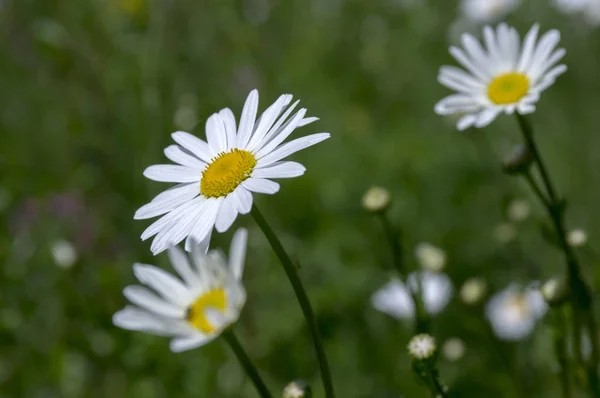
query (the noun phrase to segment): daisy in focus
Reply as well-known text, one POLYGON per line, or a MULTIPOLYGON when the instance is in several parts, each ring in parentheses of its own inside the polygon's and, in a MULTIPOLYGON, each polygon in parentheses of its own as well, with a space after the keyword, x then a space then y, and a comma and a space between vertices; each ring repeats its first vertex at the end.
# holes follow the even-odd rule
POLYGON ((393 279, 376 292, 371 296, 371 302, 374 308, 398 319, 413 319, 415 316, 415 306, 413 301, 411 292, 417 293, 420 285, 422 289, 422 297, 426 312, 431 315, 441 312, 447 305, 453 293, 453 286, 448 276, 442 273, 438 273, 423 271, 409 274, 406 284, 397 278, 393 279))
POLYGON ((523 339, 531 333, 537 321, 543 317, 547 310, 547 305, 542 295, 538 289, 530 288, 523 289, 514 284, 495 294, 488 302, 486 306, 486 316, 490 322, 495 334, 501 339, 514 341, 523 339))
POLYGON ((246 100, 238 126, 231 110, 226 108, 210 116, 206 123, 207 142, 185 132, 177 131, 171 135, 177 144, 165 148, 165 156, 177 164, 149 166, 143 173, 148 179, 178 184, 158 195, 149 203, 141 207, 135 214, 134 219, 146 219, 163 215, 142 233, 142 241, 154 236, 150 251, 155 255, 185 239, 185 248, 189 252, 194 241, 199 242, 207 250, 213 227, 219 232, 224 232, 231 226, 238 214, 249 214, 253 204, 253 193, 275 194, 279 189, 279 184, 270 179, 277 178, 289 178, 301 176, 305 170, 304 166, 296 162, 282 160, 289 155, 320 142, 330 137, 329 133, 314 134, 283 143, 295 129, 316 121, 315 117, 305 118, 306 109, 301 109, 289 117, 299 101, 289 106, 293 95, 283 94, 257 118, 258 92, 254 89, 246 100))
POLYGON ((136 278, 146 287, 137 285, 127 286, 124 290, 125 297, 133 304, 116 313, 113 317, 113 323, 123 329, 173 337, 169 348, 174 352, 186 351, 206 344, 218 337, 224 329, 236 322, 246 299, 246 293, 241 280, 244 266, 247 238, 247 231, 239 228, 234 235, 231 245, 228 264, 221 251, 212 250, 207 253, 198 245, 192 245, 191 263, 184 251, 176 246, 169 248, 168 254, 173 268, 177 271, 179 278, 155 266, 136 263, 133 268, 136 278))
POLYGON ((486 22, 500 19, 515 9, 521 2, 521 0, 462 0, 460 7, 462 14, 469 20, 475 22, 486 22))
POLYGON ((567 52, 563 49, 555 49, 561 37, 557 30, 548 31, 538 39, 539 25, 534 25, 527 34, 521 47, 519 36, 515 28, 500 23, 495 30, 487 25, 483 30, 485 49, 475 37, 466 33, 460 37, 464 49, 452 46, 449 52, 466 70, 451 66, 442 66, 437 79, 443 85, 458 92, 443 99, 435 105, 435 113, 442 115, 462 114, 456 128, 463 130, 473 126, 479 128, 487 126, 501 113, 511 114, 515 112, 526 114, 534 112, 541 93, 553 84, 558 76, 568 70, 564 64, 556 65, 567 52))

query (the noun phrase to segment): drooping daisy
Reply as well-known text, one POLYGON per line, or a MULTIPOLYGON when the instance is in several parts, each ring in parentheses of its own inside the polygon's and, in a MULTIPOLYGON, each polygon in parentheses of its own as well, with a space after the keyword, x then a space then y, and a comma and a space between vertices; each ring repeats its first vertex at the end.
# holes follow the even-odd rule
POLYGON ((547 305, 542 295, 538 289, 530 288, 522 289, 514 283, 505 289, 495 294, 488 302, 486 306, 486 315, 495 333, 500 339, 507 340, 521 340, 531 333, 537 321, 543 317, 547 310, 547 305))
POLYGON ((500 19, 513 10, 520 4, 521 0, 462 0, 460 7, 462 14, 469 20, 476 22, 487 22, 500 19))
POLYGON ((474 126, 479 128, 487 126, 501 113, 511 114, 515 112, 526 114, 534 112, 541 93, 553 84, 558 76, 568 70, 565 65, 556 65, 567 52, 563 49, 555 49, 561 37, 557 30, 551 30, 543 35, 537 40, 539 27, 536 23, 525 36, 522 47, 516 29, 501 23, 495 30, 488 26, 483 29, 485 48, 472 35, 465 33, 461 38, 464 50, 454 46, 450 48, 450 53, 466 70, 451 66, 442 66, 438 76, 438 82, 458 92, 443 99, 435 105, 435 112, 441 115, 462 114, 457 124, 459 131, 474 126))
POLYGON ((452 296, 453 290, 452 284, 448 276, 442 273, 436 273, 424 271, 419 271, 408 276, 406 284, 397 278, 393 279, 376 292, 371 296, 371 302, 374 308, 398 319, 413 319, 415 315, 415 308, 411 293, 419 291, 419 284, 422 289, 422 295, 421 295, 426 312, 432 315, 441 312, 446 306, 452 296))
POLYGON ((179 273, 179 278, 155 266, 136 263, 133 268, 136 278, 146 287, 137 285, 129 286, 124 289, 124 295, 132 304, 113 315, 113 324, 127 330, 139 331, 157 335, 173 337, 169 346, 174 353, 192 349, 206 344, 219 336, 222 331, 237 320, 246 299, 246 294, 241 280, 244 266, 247 237, 247 231, 239 228, 234 235, 231 245, 228 264, 221 251, 212 250, 206 253, 200 245, 192 245, 191 264, 185 252, 176 246, 169 248, 168 254, 173 267, 179 273))
POLYGON ((165 155, 178 165, 156 165, 148 167, 144 172, 145 177, 157 181, 179 184, 161 193, 135 213, 134 219, 145 219, 163 215, 143 232, 142 241, 155 236, 150 249, 155 255, 186 238, 185 247, 189 252, 193 240, 201 243, 207 249, 213 227, 222 233, 232 225, 238 214, 247 214, 252 209, 253 193, 275 194, 279 189, 279 184, 269 179, 298 177, 304 173, 306 167, 296 162, 282 160, 289 155, 320 142, 330 137, 329 133, 314 134, 283 143, 297 127, 303 126, 315 121, 315 117, 305 118, 306 109, 301 109, 290 117, 298 102, 288 107, 293 95, 284 94, 257 119, 258 92, 254 89, 246 100, 238 128, 232 111, 226 108, 210 116, 206 123, 207 142, 185 132, 175 132, 171 136, 178 145, 171 145, 165 149, 165 155))

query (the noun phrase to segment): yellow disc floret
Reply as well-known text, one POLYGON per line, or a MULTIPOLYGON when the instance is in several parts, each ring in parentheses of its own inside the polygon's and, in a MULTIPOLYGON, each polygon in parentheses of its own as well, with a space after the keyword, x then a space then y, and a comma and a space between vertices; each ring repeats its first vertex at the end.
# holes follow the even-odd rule
POLYGON ((203 196, 213 198, 226 196, 232 192, 245 180, 249 178, 257 162, 254 156, 246 150, 234 149, 229 152, 223 152, 216 156, 203 172, 200 184, 200 191, 203 196))
POLYGON ((528 77, 520 73, 506 73, 498 76, 489 83, 488 90, 488 96, 492 102, 498 105, 503 105, 515 103, 517 102, 527 94, 529 89, 529 81, 528 77))
POLYGON ((224 289, 219 288, 217 289, 210 290, 201 296, 192 304, 188 310, 186 320, 194 327, 207 334, 214 333, 216 329, 205 316, 205 310, 209 307, 224 312, 227 307, 227 297, 224 289))

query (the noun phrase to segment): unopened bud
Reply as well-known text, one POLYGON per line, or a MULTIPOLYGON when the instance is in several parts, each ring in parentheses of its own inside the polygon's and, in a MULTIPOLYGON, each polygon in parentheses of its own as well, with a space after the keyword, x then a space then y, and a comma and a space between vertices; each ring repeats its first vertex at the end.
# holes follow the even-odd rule
POLYGON ((432 245, 426 242, 422 242, 417 245, 415 249, 415 255, 421 267, 425 270, 433 272, 440 272, 444 267, 446 263, 446 253, 442 249, 432 245))
POLYGON ((531 211, 529 203, 525 200, 516 199, 516 200, 511 201, 507 209, 507 214, 509 219, 514 222, 519 222, 523 221, 529 217, 531 211))
POLYGON ((533 156, 529 150, 524 146, 519 144, 514 146, 508 156, 504 160, 502 164, 502 168, 504 172, 511 175, 515 175, 523 173, 527 171, 533 160, 533 156))
POLYGON ((306 382, 302 380, 295 380, 287 385, 284 389, 283 394, 283 398, 311 398, 312 394, 310 386, 306 382))
POLYGON ((587 242, 587 234, 584 230, 580 229, 575 229, 571 231, 570 231, 567 236, 567 240, 570 245, 574 247, 579 247, 584 246, 587 242))
POLYGON ((63 240, 55 241, 51 246, 51 250, 52 256, 56 265, 60 268, 66 269, 70 268, 74 265, 77 260, 77 253, 75 249, 71 243, 67 241, 63 240))
POLYGON ((475 277, 477 278, 471 278, 464 282, 460 290, 459 296, 464 303, 471 305, 480 302, 483 298, 486 292, 487 288, 485 280, 481 278, 475 277))
POLYGON ((423 360, 431 358, 435 354, 436 350, 436 346, 435 339, 430 335, 422 333, 414 336, 410 341, 408 345, 408 349, 409 353, 414 359, 419 360, 423 360))
POLYGON ((549 306, 554 307, 560 306, 562 304, 568 299, 569 291, 567 286, 560 279, 554 278, 547 281, 540 287, 540 291, 544 299, 548 304, 549 306))
POLYGON ((442 349, 443 354, 446 359, 450 361, 456 361, 460 359, 464 356, 466 350, 465 343, 459 338, 451 338, 444 342, 442 349))
POLYGON ((369 212, 376 213, 381 212, 386 210, 390 203, 391 199, 389 192, 385 188, 378 186, 373 186, 366 191, 362 198, 362 204, 363 208, 369 212))
POLYGON ((517 236, 518 232, 516 228, 513 224, 509 223, 502 223, 497 225, 494 231, 494 237, 499 243, 506 244, 514 240, 517 236))

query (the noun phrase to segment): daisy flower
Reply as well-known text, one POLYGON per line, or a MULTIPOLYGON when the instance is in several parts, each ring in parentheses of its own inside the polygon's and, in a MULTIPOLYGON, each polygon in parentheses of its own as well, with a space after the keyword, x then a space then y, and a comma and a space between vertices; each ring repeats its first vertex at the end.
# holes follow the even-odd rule
POLYGON ((547 310, 547 305, 542 295, 538 289, 530 288, 523 289, 514 284, 512 284, 502 291, 494 295, 489 301, 486 306, 486 315, 491 324, 495 334, 501 339, 506 340, 521 340, 531 333, 537 321, 542 318, 547 310))
POLYGON ((252 209, 253 193, 275 194, 279 189, 279 184, 270 179, 298 177, 304 173, 306 167, 296 162, 282 160, 289 155, 320 142, 330 137, 329 133, 314 134, 283 143, 295 129, 315 121, 315 117, 305 118, 306 109, 301 109, 289 117, 299 101, 289 106, 293 96, 288 94, 282 95, 257 118, 258 92, 254 89, 247 97, 238 126, 231 110, 226 108, 210 116, 206 123, 207 142, 181 130, 171 135, 177 144, 165 148, 165 156, 177 164, 149 166, 144 172, 145 177, 157 181, 179 183, 157 196, 149 203, 141 207, 135 214, 134 219, 145 219, 163 215, 143 232, 142 241, 155 236, 150 249, 155 255, 185 239, 185 248, 189 252, 193 241, 201 242, 202 247, 207 248, 213 228, 222 233, 232 225, 238 214, 247 214, 252 209))
POLYGON ((410 355, 415 359, 420 360, 428 359, 434 354, 437 349, 435 339, 431 335, 427 334, 418 334, 413 337, 410 341, 407 347, 410 355))
POLYGON ((561 13, 567 14, 582 13, 585 20, 592 25, 600 25, 600 0, 554 0, 554 5, 561 13))
POLYGON ((462 0, 460 7, 462 14, 468 19, 474 22, 485 22, 499 19, 501 18, 513 10, 520 4, 521 0, 462 0))
POLYGON ((243 271, 246 250, 247 234, 246 229, 238 229, 234 235, 231 245, 228 264, 221 251, 212 250, 207 253, 198 245, 193 245, 190 260, 184 251, 175 246, 169 248, 168 254, 173 268, 178 272, 179 278, 155 266, 136 263, 133 267, 136 278, 146 287, 137 285, 127 286, 124 290, 124 295, 133 305, 129 305, 113 316, 113 323, 123 329, 173 337, 169 348, 174 352, 189 350, 206 344, 219 336, 224 329, 236 322, 246 299, 246 294, 241 280, 243 271))
POLYGON ((495 30, 487 25, 483 30, 485 48, 471 35, 466 33, 460 36, 464 50, 454 46, 450 47, 450 53, 466 70, 451 66, 442 66, 438 76, 438 81, 445 86, 458 92, 443 99, 435 105, 435 113, 442 115, 462 114, 456 126, 460 131, 473 126, 480 128, 487 126, 501 113, 511 114, 515 112, 526 114, 534 112, 541 93, 553 84, 558 76, 568 70, 565 65, 556 65, 567 52, 563 49, 555 49, 561 37, 557 30, 551 30, 543 35, 537 41, 539 28, 536 23, 525 36, 522 47, 516 29, 501 23, 495 30))
POLYGON ((374 308, 398 319, 413 319, 415 315, 415 308, 411 292, 418 292, 419 282, 422 289, 422 296, 425 309, 431 315, 441 312, 447 305, 452 296, 453 290, 452 284, 448 276, 444 274, 425 271, 419 271, 421 272, 409 274, 406 284, 397 278, 393 279, 376 292, 371 296, 371 302, 374 308))

